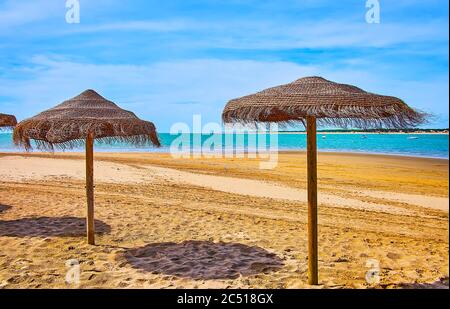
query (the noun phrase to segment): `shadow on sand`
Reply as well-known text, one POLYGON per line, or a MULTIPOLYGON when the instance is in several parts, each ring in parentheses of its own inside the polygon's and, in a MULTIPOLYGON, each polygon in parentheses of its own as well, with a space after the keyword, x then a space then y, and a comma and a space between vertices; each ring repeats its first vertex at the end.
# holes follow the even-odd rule
POLYGON ((399 285, 400 288, 409 289, 449 289, 449 277, 443 277, 438 280, 434 282, 430 283, 403 283, 399 285))
POLYGON ((8 209, 12 208, 12 206, 0 204, 0 213, 1 213, 8 210, 8 209))
MULTIPOLYGON (((65 237, 86 236, 86 218, 70 217, 38 217, 36 218, 25 218, 8 221, 0 221, 0 236, 21 237, 32 236, 43 237, 54 236, 65 237)), ((99 220, 95 220, 95 224, 96 234, 102 234, 111 232, 111 227, 107 224, 99 220)))
POLYGON ((126 260, 135 268, 148 272, 170 275, 194 279, 233 279, 241 276, 247 276, 279 270, 284 264, 281 259, 276 255, 256 246, 249 246, 237 243, 217 243, 206 241, 187 241, 180 243, 170 243, 172 242, 150 244, 143 247, 128 249, 125 254, 126 260))

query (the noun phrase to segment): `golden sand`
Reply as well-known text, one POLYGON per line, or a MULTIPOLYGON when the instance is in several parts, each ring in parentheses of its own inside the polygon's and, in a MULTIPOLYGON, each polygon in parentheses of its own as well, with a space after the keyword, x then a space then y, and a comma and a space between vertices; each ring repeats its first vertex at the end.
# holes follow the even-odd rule
MULTIPOLYGON (((83 154, 2 154, 0 160, 0 287, 11 288, 41 287, 164 288, 224 287, 243 288, 307 288, 307 257, 306 158, 303 152, 280 153, 278 166, 272 170, 259 170, 259 161, 254 159, 174 159, 168 154, 131 153, 123 154, 96 153, 95 160, 97 246, 85 245, 84 232, 85 199, 83 154), (69 259, 79 260, 81 279, 79 284, 65 282, 69 259)), ((319 196, 319 277, 321 288, 408 287, 448 287, 448 160, 371 155, 321 153, 318 160, 319 196), (366 274, 378 267, 379 280, 366 281, 366 274)))

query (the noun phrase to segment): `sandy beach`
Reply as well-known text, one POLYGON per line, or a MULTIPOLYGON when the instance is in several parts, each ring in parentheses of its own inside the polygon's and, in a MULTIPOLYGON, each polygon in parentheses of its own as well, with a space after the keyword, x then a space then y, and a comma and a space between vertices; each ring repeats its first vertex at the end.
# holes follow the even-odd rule
MULTIPOLYGON (((85 220, 84 155, 75 153, 41 154, 0 153, 0 245, 2 249, 0 256, 0 288, 221 288, 307 288, 307 252, 306 157, 304 152, 284 152, 279 155, 278 166, 272 170, 260 170, 258 159, 179 159, 160 153, 96 153, 94 169, 95 182, 97 246, 90 246, 85 243, 85 220), (66 283, 67 261, 72 259, 79 261, 81 278, 79 285, 66 283)), ((319 279, 321 288, 448 288, 448 202, 448 160, 378 155, 339 153, 320 153, 318 160, 319 196, 319 279), (375 268, 380 282, 367 282, 366 275, 375 268)))

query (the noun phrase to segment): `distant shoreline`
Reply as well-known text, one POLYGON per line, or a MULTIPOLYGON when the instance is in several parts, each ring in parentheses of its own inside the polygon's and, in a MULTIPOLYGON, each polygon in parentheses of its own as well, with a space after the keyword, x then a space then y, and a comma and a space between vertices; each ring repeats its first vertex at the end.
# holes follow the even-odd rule
MULTIPOLYGON (((424 131, 412 132, 375 132, 353 131, 344 132, 326 131, 317 131, 317 134, 362 134, 366 135, 373 134, 398 134, 409 135, 413 134, 418 135, 416 134, 427 135, 448 135, 449 133, 448 131, 444 132, 445 131, 439 132, 428 132, 424 131)), ((278 133, 279 134, 306 134, 306 132, 304 131, 281 131, 277 132, 270 132, 270 134, 278 133)))
MULTIPOLYGON (((358 156, 362 157, 366 156, 391 157, 417 159, 440 160, 449 161, 449 156, 437 156, 425 155, 410 153, 382 152, 358 151, 351 151, 346 149, 340 150, 319 149, 318 153, 322 155, 325 154, 335 155, 358 156)), ((128 151, 109 149, 96 149, 96 153, 99 155, 112 154, 120 155, 133 154, 170 154, 169 149, 155 152, 149 151, 127 150, 128 151)), ((43 152, 39 150, 31 152, 21 152, 16 149, 9 151, 5 149, 0 149, 0 158, 6 156, 11 156, 46 155, 50 154, 47 152, 43 152)), ((303 149, 279 149, 277 154, 305 154, 307 150, 303 149)), ((53 154, 77 155, 83 155, 84 151, 78 149, 67 151, 60 151, 56 150, 53 154)), ((243 151, 239 153, 247 154, 249 152, 243 151)))

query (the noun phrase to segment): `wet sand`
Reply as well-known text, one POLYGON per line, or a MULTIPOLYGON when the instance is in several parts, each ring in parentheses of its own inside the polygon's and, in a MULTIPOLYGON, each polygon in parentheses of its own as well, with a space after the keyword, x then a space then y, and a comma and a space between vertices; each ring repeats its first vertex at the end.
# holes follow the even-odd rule
MULTIPOLYGON (((270 288, 307 288, 306 187, 306 158, 303 152, 280 153, 278 165, 274 170, 260 170, 258 159, 173 159, 169 154, 141 153, 96 153, 95 158, 97 246, 85 245, 84 234, 85 199, 83 154, 0 154, 0 286, 6 288, 103 287, 164 288, 201 287, 270 288), (66 284, 67 262, 74 258, 80 263, 81 279, 79 284, 66 284)), ((318 160, 319 194, 319 250, 320 288, 395 288, 399 287, 448 288, 448 160, 376 155, 321 153, 318 160), (379 282, 368 283, 365 274, 379 264, 379 282)))

